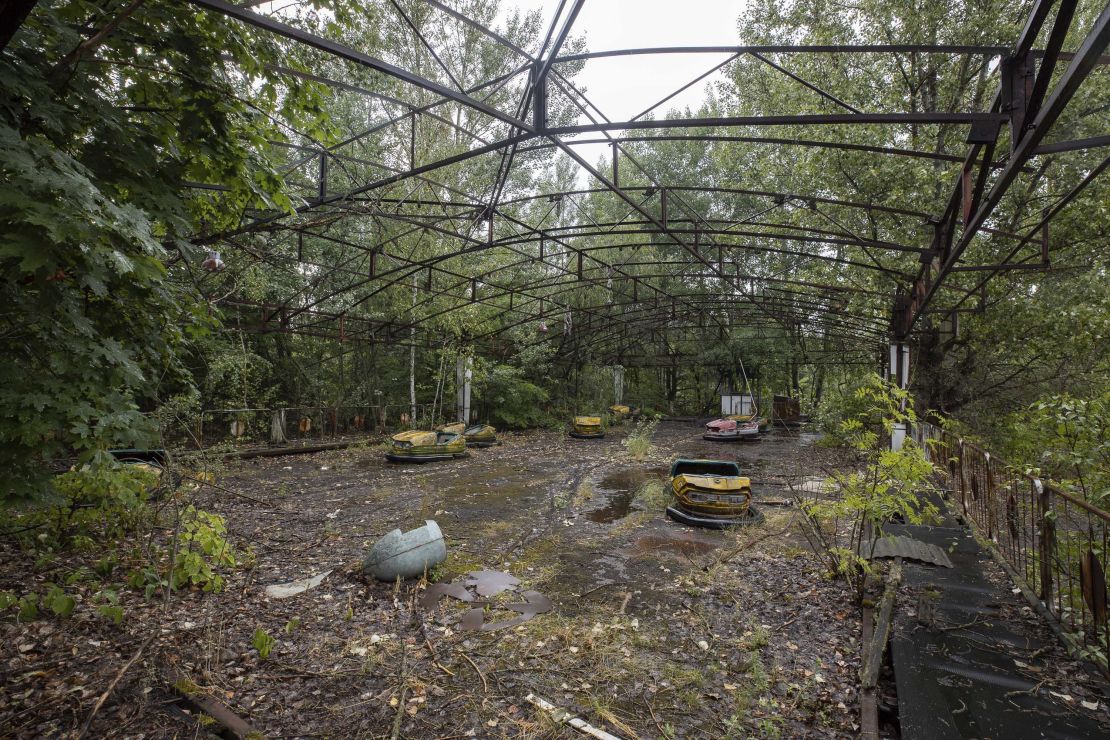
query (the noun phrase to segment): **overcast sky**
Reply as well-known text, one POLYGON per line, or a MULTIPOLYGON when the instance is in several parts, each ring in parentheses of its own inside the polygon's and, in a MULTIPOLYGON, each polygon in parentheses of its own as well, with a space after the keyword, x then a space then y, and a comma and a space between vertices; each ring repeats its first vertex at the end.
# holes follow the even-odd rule
MULTIPOLYGON (((587 0, 573 25, 573 35, 584 34, 590 51, 640 47, 738 45, 736 22, 746 6, 746 0, 587 0)), ((628 119, 654 104, 677 88, 723 61, 728 56, 715 54, 685 55, 663 55, 607 58, 589 61, 575 80, 580 88, 584 87, 590 100, 612 120, 628 119)), ((695 107, 704 99, 706 86, 720 76, 713 75, 665 104, 655 112, 657 118, 671 108, 695 107)), ((505 5, 543 9, 545 30, 559 4, 558 0, 506 0, 505 5)), ((604 144, 578 148, 588 161, 594 162, 608 153, 604 144)))

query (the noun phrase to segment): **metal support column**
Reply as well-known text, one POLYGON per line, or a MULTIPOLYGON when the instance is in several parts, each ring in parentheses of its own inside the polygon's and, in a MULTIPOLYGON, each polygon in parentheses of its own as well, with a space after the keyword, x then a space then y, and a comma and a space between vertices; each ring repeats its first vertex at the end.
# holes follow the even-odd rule
POLYGON ((467 355, 461 355, 457 358, 456 369, 457 407, 457 419, 466 424, 470 424, 471 402, 471 389, 473 358, 467 355))
MULTIPOLYGON (((910 357, 909 343, 901 342, 893 342, 890 344, 888 378, 892 384, 896 384, 900 389, 904 390, 908 388, 910 357)), ((900 422, 895 424, 891 434, 891 450, 901 450, 909 430, 907 423, 900 422)))

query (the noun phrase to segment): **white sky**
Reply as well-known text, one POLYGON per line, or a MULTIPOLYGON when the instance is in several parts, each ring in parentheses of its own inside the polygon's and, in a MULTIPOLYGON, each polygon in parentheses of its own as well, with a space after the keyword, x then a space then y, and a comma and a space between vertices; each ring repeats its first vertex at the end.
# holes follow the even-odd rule
MULTIPOLYGON (((572 28, 572 35, 584 35, 590 52, 638 47, 737 45, 737 20, 744 10, 747 0, 586 0, 572 28)), ((575 81, 601 111, 612 120, 627 120, 725 59, 726 54, 668 55, 607 58, 589 61, 575 81)), ((717 72, 677 96, 653 112, 657 118, 672 108, 695 107, 704 99, 707 85, 720 78, 717 72)), ((530 9, 541 8, 544 13, 544 31, 558 6, 558 0, 506 0, 506 5, 530 9)), ((591 163, 609 154, 606 145, 578 146, 579 152, 591 163)))

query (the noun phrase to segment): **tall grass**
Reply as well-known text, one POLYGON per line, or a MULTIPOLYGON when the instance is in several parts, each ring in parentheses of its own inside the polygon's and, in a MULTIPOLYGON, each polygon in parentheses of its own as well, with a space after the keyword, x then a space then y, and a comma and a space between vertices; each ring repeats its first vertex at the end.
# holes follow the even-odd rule
POLYGON ((636 426, 623 441, 622 443, 635 461, 643 461, 650 455, 653 447, 652 438, 659 422, 659 417, 646 417, 637 422, 636 426))

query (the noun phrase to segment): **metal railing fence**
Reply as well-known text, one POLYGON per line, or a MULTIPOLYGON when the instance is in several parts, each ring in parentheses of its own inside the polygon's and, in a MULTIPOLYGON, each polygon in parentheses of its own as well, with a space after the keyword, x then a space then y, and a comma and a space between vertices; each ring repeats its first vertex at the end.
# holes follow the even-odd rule
POLYGON ((952 501, 981 537, 989 539, 1022 587, 1036 596, 1076 651, 1100 664, 1105 672, 1110 648, 1107 604, 1110 599, 1104 569, 1110 532, 1110 514, 1051 484, 1018 470, 980 447, 929 423, 916 424, 912 436, 927 452, 933 462, 945 471, 952 501))

